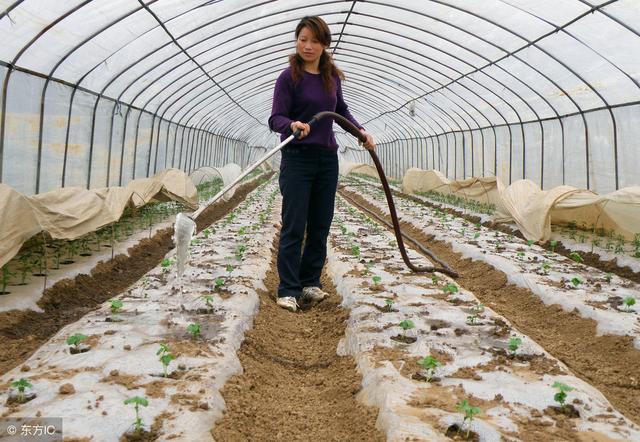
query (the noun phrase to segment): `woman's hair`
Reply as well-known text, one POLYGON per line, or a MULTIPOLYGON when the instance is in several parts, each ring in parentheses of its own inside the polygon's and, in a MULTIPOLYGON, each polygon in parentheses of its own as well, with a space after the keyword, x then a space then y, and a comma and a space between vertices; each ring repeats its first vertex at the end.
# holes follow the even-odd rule
MULTIPOLYGON (((324 20, 317 16, 304 16, 296 27, 295 34, 296 41, 303 28, 308 28, 320 42, 320 43, 329 48, 332 39, 330 29, 324 20)), ((331 54, 323 49, 319 63, 319 69, 325 90, 329 92, 333 91, 335 87, 335 83, 333 78, 336 74, 342 80, 346 79, 343 73, 333 62, 331 54)), ((297 83, 302 77, 304 73, 304 61, 297 52, 289 56, 289 60, 294 83, 297 83)))

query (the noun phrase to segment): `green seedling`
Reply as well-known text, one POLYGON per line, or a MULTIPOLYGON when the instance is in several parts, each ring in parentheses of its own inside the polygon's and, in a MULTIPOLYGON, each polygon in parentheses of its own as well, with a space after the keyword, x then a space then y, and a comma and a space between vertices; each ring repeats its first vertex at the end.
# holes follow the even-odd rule
POLYGON ((386 299, 385 301, 385 305, 388 311, 391 311, 393 307, 394 301, 390 299, 386 299))
POLYGON ((229 264, 227 264, 225 270, 226 268, 226 270, 228 274, 232 273, 235 268, 233 265, 229 264))
POLYGON ((473 237, 474 239, 478 239, 480 237, 480 233, 478 232, 476 232, 473 237))
POLYGON ((435 374, 436 369, 442 365, 439 361, 431 356, 428 356, 418 361, 418 364, 424 368, 426 373, 426 378, 427 382, 431 382, 431 381, 435 374))
POLYGON ((518 337, 513 337, 509 339, 508 347, 511 354, 511 356, 515 356, 518 349, 522 343, 522 339, 518 337))
POLYGON ((12 382, 10 385, 18 390, 18 394, 17 399, 19 403, 21 403, 25 402, 25 389, 33 387, 31 383, 26 379, 22 378, 17 381, 12 382))
POLYGON ((211 230, 209 228, 205 228, 207 229, 204 229, 202 233, 203 233, 204 238, 209 238, 210 234, 211 236, 211 230))
POLYGON ((399 325, 403 330, 403 338, 406 338, 406 334, 407 330, 412 329, 416 326, 415 325, 412 320, 406 319, 399 323, 399 325))
POLYGON ((458 287, 454 284, 453 283, 449 283, 443 287, 443 292, 446 294, 454 294, 458 292, 459 291, 458 287))
POLYGON ((636 300, 634 297, 630 296, 624 298, 623 302, 626 308, 626 311, 630 311, 632 306, 633 306, 636 304, 636 300))
POLYGON ((605 279, 607 283, 611 283, 613 275, 611 274, 613 273, 606 273, 605 278, 605 279))
POLYGON ((209 309, 212 309, 213 307, 213 296, 209 295, 203 295, 203 300, 204 298, 205 303, 209 309))
POLYGON ((118 299, 114 299, 109 301, 110 303, 110 308, 113 315, 117 314, 122 309, 123 305, 123 301, 118 299))
POLYGON ((141 432, 144 425, 139 415, 139 406, 148 407, 148 400, 143 397, 135 396, 125 400, 124 403, 126 405, 131 404, 135 404, 135 409, 136 417, 135 424, 134 422, 136 432, 141 432))
POLYGON ((162 270, 165 274, 169 269, 169 268, 171 265, 171 260, 167 258, 163 258, 160 264, 161 264, 162 270))
POLYGON ((175 359, 175 356, 171 353, 169 348, 167 344, 159 343, 160 347, 156 354, 159 358, 159 359, 163 366, 163 376, 167 378, 167 373, 168 367, 171 361, 175 359))
POLYGON ((528 240, 527 243, 528 246, 531 247, 532 247, 535 241, 533 240, 528 240))
POLYGON ((0 294, 2 294, 6 292, 6 288, 9 283, 11 279, 11 278, 15 276, 15 273, 10 272, 7 264, 6 264, 2 267, 2 271, 0 275, 0 288, 1 286, 0 294))
POLYGON ((340 225, 339 227, 341 231, 342 234, 346 236, 348 232, 347 228, 343 225, 340 225))
POLYGON ((194 245, 198 245, 200 244, 200 240, 196 238, 197 239, 192 239, 190 244, 193 246, 194 245))
POLYGON ((554 400, 560 404, 561 411, 565 409, 565 401, 567 397, 566 392, 574 390, 573 388, 559 381, 555 381, 552 387, 560 390, 554 394, 554 400))
POLYGON ((467 323, 472 325, 477 323, 478 317, 478 315, 476 314, 472 314, 474 315, 467 316, 466 321, 467 323))
POLYGON ((517 252, 517 256, 520 260, 524 260, 523 259, 525 255, 525 253, 523 252, 517 252))
POLYGON ((372 278, 373 284, 377 286, 381 282, 382 278, 379 276, 373 276, 372 278))
POLYGON ((583 281, 578 278, 579 277, 575 277, 571 279, 571 284, 572 282, 573 286, 577 288, 583 281))
POLYGON ((541 265, 541 268, 542 272, 546 274, 551 269, 551 265, 547 262, 543 262, 541 265))
POLYGON ((356 258, 360 258, 361 253, 360 250, 359 246, 354 244, 354 245, 351 246, 351 252, 356 258))
POLYGON ((87 336, 84 335, 80 333, 77 333, 67 338, 66 343, 71 346, 74 350, 78 350, 78 347, 81 342, 87 339, 87 336))
POLYGON ((201 331, 200 324, 196 323, 191 323, 193 324, 189 324, 187 328, 187 332, 191 333, 194 339, 198 339, 200 337, 201 331))
POLYGON ((464 427, 467 423, 467 429, 466 438, 470 437, 469 436, 474 415, 479 414, 481 411, 479 407, 471 407, 467 400, 464 400, 456 404, 456 409, 460 412, 464 414, 463 424, 462 427, 464 427))
POLYGON ((558 241, 556 240, 551 240, 549 244, 552 252, 555 252, 555 250, 558 244, 558 241))
POLYGON ((225 283, 225 282, 224 278, 220 277, 219 277, 214 280, 215 288, 215 290, 220 290, 220 289, 225 283))
POLYGON ((579 263, 583 263, 584 261, 580 254, 577 252, 571 252, 569 256, 573 261, 579 263))
POLYGON ((485 308, 484 304, 478 303, 474 305, 469 309, 475 314, 479 314, 484 312, 485 308))

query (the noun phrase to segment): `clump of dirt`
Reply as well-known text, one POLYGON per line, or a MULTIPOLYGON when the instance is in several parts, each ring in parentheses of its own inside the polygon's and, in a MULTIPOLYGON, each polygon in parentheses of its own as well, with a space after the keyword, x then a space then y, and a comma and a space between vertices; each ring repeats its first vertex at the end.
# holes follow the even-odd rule
POLYGON ((363 405, 355 397, 361 388, 361 378, 351 357, 341 357, 336 354, 337 343, 343 335, 348 314, 340 305, 340 300, 326 275, 321 279, 325 289, 331 296, 320 304, 306 311, 292 313, 278 307, 273 298, 278 282, 274 255, 271 269, 265 282, 268 291, 259 291, 261 302, 260 311, 254 319, 254 328, 247 332, 238 354, 245 373, 228 380, 222 392, 227 408, 223 417, 214 427, 211 432, 216 441, 304 441, 315 440, 328 441, 351 440, 384 441, 384 435, 375 428, 377 410, 363 405))
MULTIPOLYGON (((40 346, 67 324, 74 322, 97 306, 121 293, 159 263, 169 250, 175 247, 172 240, 173 228, 159 230, 152 238, 142 239, 138 244, 128 249, 129 256, 118 255, 108 262, 100 262, 92 270, 90 275, 84 274, 78 275, 73 279, 63 279, 45 290, 38 304, 45 312, 39 313, 29 310, 0 312, 0 338, 3 344, 3 350, 0 354, 0 375, 5 373, 25 360, 40 346)), ((256 188, 260 182, 242 184, 230 201, 220 201, 204 211, 196 221, 199 231, 221 218, 230 210, 244 200, 247 194, 256 188)))
MULTIPOLYGON (((459 273, 458 284, 474 293, 481 302, 509 320, 512 324, 568 366, 572 372, 600 390, 615 407, 636 423, 640 422, 640 394, 629 394, 629 391, 640 391, 640 380, 637 375, 640 364, 640 353, 634 346, 632 336, 598 335, 596 328, 597 324, 594 320, 581 317, 577 311, 565 312, 560 305, 546 305, 531 291, 509 283, 505 274, 486 263, 465 258, 444 241, 438 241, 407 223, 401 222, 402 230, 421 243, 459 273)), ((358 195, 343 191, 348 197, 386 219, 391 219, 358 195)))

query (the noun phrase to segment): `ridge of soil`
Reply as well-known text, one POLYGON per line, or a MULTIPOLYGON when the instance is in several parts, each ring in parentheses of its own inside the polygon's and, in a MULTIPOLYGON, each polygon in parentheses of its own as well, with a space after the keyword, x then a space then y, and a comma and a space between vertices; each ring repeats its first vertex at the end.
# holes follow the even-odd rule
MULTIPOLYGON (((395 190, 390 190, 394 196, 403 198, 418 204, 432 208, 437 208, 445 213, 457 216, 475 224, 480 223, 484 227, 504 233, 512 235, 526 241, 526 239, 518 229, 514 229, 506 225, 499 224, 492 221, 481 222, 481 218, 475 215, 465 213, 459 210, 439 205, 416 197, 416 196, 395 190)), ((618 265, 615 259, 609 260, 605 260, 597 253, 579 251, 580 254, 584 261, 583 264, 600 270, 604 272, 615 274, 620 277, 628 279, 640 284, 640 273, 627 266, 622 266, 618 265)), ((543 243, 536 243, 540 247, 571 259, 570 255, 574 250, 567 248, 560 240, 553 251, 549 241, 543 243)))
MULTIPOLYGON (((167 228, 158 231, 153 237, 143 239, 136 245, 128 249, 129 256, 121 254, 106 262, 101 261, 92 270, 90 275, 81 274, 72 279, 63 279, 45 290, 37 304, 45 311, 41 313, 30 310, 13 310, 0 313, 0 339, 2 343, 2 352, 0 352, 0 376, 20 364, 31 356, 35 350, 41 346, 63 327, 77 320, 91 310, 125 290, 158 264, 174 244, 172 240, 173 228, 167 228)), ((248 193, 254 190, 264 180, 256 180, 241 185, 229 201, 220 201, 206 209, 196 220, 199 231, 221 218, 230 210, 243 201, 248 193)))
MULTIPOLYGON (((560 305, 546 305, 531 291, 509 283, 505 274, 484 262, 471 260, 454 251, 450 245, 427 234, 407 223, 401 222, 402 230, 412 236, 458 272, 460 276, 455 280, 459 285, 471 291, 481 302, 509 320, 517 328, 539 344, 547 351, 566 365, 576 375, 600 390, 613 405, 628 418, 636 423, 640 423, 640 353, 634 346, 632 336, 597 335, 596 321, 581 317, 576 311, 565 312, 560 305)), ((391 220, 388 216, 356 194, 342 189, 339 193, 348 200, 366 207, 384 219, 391 220)))
POLYGON ((385 435, 375 428, 377 409, 365 406, 355 398, 363 382, 351 356, 342 357, 335 354, 338 343, 343 336, 348 312, 340 307, 341 298, 335 293, 335 288, 326 274, 321 278, 324 288, 331 296, 315 307, 301 312, 292 313, 275 305, 275 295, 278 283, 274 249, 271 260, 272 268, 265 281, 266 291, 259 291, 260 309, 254 320, 254 327, 245 334, 245 340, 237 353, 245 373, 229 378, 221 392, 227 407, 222 418, 212 428, 211 433, 216 441, 346 441, 385 441, 385 435))

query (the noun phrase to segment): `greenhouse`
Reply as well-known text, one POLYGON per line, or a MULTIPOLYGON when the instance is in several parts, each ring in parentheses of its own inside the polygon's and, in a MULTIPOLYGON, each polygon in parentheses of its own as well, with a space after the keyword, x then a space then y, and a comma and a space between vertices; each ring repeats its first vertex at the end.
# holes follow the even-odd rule
POLYGON ((0 0, 0 440, 83 441, 640 441, 640 100, 640 3, 636 0, 326 0, 310 3, 297 0, 0 0))

